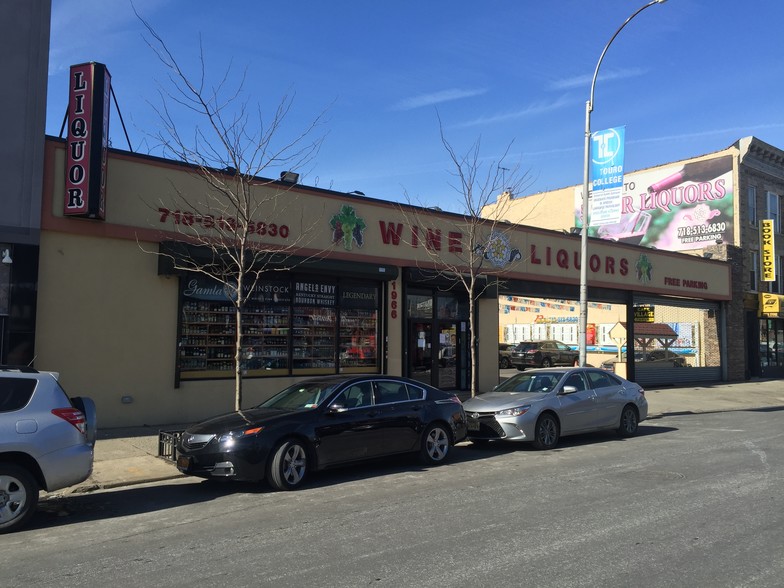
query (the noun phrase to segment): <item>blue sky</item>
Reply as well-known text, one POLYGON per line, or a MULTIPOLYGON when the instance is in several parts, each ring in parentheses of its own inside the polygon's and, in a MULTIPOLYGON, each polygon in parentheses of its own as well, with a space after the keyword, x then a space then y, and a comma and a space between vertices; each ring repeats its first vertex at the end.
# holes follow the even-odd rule
MULTIPOLYGON (((592 75, 602 49, 615 31, 645 0, 450 1, 242 0, 133 0, 137 10, 156 29, 191 75, 197 76, 199 39, 206 55, 208 79, 217 83, 230 65, 235 79, 247 67, 246 97, 269 115, 284 95, 295 96, 281 136, 295 136, 326 109, 321 151, 301 178, 301 183, 346 192, 360 190, 370 197, 461 210, 462 196, 451 187, 454 169, 440 140, 439 116, 447 139, 461 154, 481 139, 481 155, 489 166, 512 144, 504 167, 519 167, 528 174, 526 194, 582 183, 585 107, 592 75)), ((784 149, 784 63, 780 28, 784 18, 784 3, 773 0, 670 0, 642 11, 616 38, 603 61, 596 87, 592 130, 626 125, 626 172, 723 149, 748 134, 784 149)), ((153 105, 159 104, 158 87, 167 85, 167 72, 143 39, 144 30, 127 0, 53 0, 46 133, 58 136, 67 104, 67 73, 70 65, 94 60, 107 65, 134 151, 156 153, 151 136, 160 126, 153 105)), ((113 147, 128 148, 114 108, 110 131, 113 147)), ((179 128, 187 130, 194 124, 185 111, 176 113, 179 128)))

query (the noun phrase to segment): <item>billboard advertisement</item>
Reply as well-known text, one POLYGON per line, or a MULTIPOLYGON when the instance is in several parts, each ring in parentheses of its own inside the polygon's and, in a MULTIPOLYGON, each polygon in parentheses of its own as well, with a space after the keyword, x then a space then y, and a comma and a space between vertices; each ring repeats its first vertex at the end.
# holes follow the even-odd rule
MULTIPOLYGON (((591 220, 589 236, 671 251, 684 251, 703 248, 718 242, 732 243, 733 234, 734 192, 732 171, 733 159, 731 155, 722 156, 625 175, 621 198, 620 218, 618 222, 598 226, 591 220)), ((581 186, 575 188, 575 212, 576 226, 580 226, 581 186)))

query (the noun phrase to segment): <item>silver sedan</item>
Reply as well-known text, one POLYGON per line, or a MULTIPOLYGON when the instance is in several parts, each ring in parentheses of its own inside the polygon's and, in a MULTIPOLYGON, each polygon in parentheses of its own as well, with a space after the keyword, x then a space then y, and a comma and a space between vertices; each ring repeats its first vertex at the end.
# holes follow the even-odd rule
POLYGON ((467 400, 463 403, 467 418, 468 438, 476 443, 498 440, 532 442, 537 449, 553 449, 561 436, 605 430, 615 430, 619 435, 627 437, 636 434, 639 422, 647 418, 648 406, 643 389, 637 384, 600 369, 578 367, 574 368, 552 368, 528 370, 510 377, 489 392, 467 400))

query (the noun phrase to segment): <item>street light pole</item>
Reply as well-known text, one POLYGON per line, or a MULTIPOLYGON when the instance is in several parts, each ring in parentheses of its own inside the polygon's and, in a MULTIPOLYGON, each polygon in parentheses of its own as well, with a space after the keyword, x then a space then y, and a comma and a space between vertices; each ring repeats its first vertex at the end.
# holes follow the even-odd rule
POLYGON ((578 330, 579 334, 579 364, 584 367, 587 363, 586 359, 587 351, 587 321, 588 315, 587 282, 589 260, 588 259, 588 230, 590 222, 589 215, 589 187, 590 165, 591 115, 593 109, 594 93, 597 78, 600 66, 609 47, 624 27, 633 19, 644 10, 656 4, 662 4, 667 0, 651 0, 627 18, 625 22, 618 28, 605 46, 596 65, 591 84, 589 99, 586 103, 584 147, 584 172, 582 198, 582 223, 580 263, 580 310, 578 330))

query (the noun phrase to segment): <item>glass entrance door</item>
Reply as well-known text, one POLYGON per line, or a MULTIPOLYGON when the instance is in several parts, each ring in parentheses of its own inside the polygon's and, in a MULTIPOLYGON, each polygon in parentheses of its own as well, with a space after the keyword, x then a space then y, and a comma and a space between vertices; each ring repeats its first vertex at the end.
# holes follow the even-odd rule
POLYGON ((410 324, 409 335, 409 374, 412 379, 428 384, 432 383, 432 323, 423 321, 412 321, 410 324))
POLYGON ((458 371, 458 351, 457 324, 453 322, 449 323, 440 322, 439 326, 437 347, 438 351, 437 386, 443 389, 452 389, 456 388, 457 382, 456 376, 458 371))
POLYGON ((468 350, 470 338, 464 309, 468 306, 453 294, 435 291, 417 290, 406 293, 407 330, 405 355, 406 359, 406 374, 411 378, 444 390, 468 390, 470 361, 468 350))

